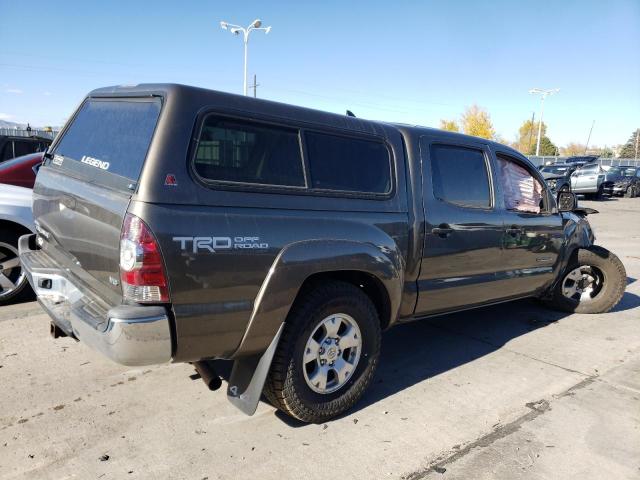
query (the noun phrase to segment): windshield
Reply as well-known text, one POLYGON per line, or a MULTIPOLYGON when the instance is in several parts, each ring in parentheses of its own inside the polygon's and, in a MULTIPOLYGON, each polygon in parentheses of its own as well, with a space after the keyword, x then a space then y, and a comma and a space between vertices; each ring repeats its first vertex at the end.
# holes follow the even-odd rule
POLYGON ((622 169, 618 167, 613 167, 609 169, 607 173, 611 175, 616 175, 620 176, 624 175, 622 169))
POLYGON ((147 99, 90 99, 85 102, 60 141, 56 146, 53 154, 69 158, 136 181, 139 177, 159 115, 161 103, 156 97, 147 99))

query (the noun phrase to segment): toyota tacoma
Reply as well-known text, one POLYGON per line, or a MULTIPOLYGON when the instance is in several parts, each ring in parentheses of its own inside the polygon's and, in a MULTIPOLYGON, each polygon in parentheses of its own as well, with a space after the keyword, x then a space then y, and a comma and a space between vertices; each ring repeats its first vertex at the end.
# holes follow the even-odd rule
POLYGON ((622 297, 627 282, 624 267, 616 255, 594 244, 594 234, 572 194, 563 192, 562 212, 538 170, 517 151, 492 141, 434 129, 372 121, 187 86, 161 84, 99 88, 87 96, 47 152, 33 190, 33 208, 36 233, 20 237, 21 262, 43 308, 50 314, 52 335, 72 337, 126 366, 190 361, 212 390, 221 385, 212 359, 233 360, 227 388, 228 399, 247 414, 253 414, 262 395, 285 413, 306 422, 323 422, 354 406, 371 382, 380 357, 381 331, 405 322, 532 296, 566 312, 597 313, 609 311, 622 297))

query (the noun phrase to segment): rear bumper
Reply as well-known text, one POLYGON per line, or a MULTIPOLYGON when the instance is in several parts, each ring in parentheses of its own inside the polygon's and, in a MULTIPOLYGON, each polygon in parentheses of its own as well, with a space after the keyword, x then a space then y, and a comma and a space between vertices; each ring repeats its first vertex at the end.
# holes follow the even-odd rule
POLYGON ((111 308, 103 303, 99 297, 88 290, 81 291, 68 278, 65 269, 59 267, 46 252, 35 248, 35 234, 21 236, 19 243, 20 260, 39 302, 52 319, 55 324, 68 335, 74 337, 118 363, 131 366, 147 365, 170 362, 172 354, 172 346, 170 322, 166 308, 161 306, 138 306, 122 305, 111 308))

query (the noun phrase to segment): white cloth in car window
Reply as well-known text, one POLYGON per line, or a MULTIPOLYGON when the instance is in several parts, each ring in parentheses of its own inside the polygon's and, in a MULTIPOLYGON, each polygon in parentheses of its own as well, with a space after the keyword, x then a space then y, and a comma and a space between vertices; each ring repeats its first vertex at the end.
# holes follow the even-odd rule
POLYGON ((542 194, 542 185, 524 168, 513 162, 498 158, 498 162, 501 175, 504 194, 505 205, 507 209, 526 212, 539 213, 542 194))

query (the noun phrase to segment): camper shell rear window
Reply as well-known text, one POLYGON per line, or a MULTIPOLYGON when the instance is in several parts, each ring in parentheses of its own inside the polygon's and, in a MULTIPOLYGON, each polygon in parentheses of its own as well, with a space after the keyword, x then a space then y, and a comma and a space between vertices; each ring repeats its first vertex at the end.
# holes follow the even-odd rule
POLYGON ((138 180, 157 123, 161 108, 161 101, 158 97, 139 99, 135 98, 109 99, 91 98, 85 101, 55 147, 51 164, 60 166, 69 160, 82 163, 96 168, 134 181, 138 180))

